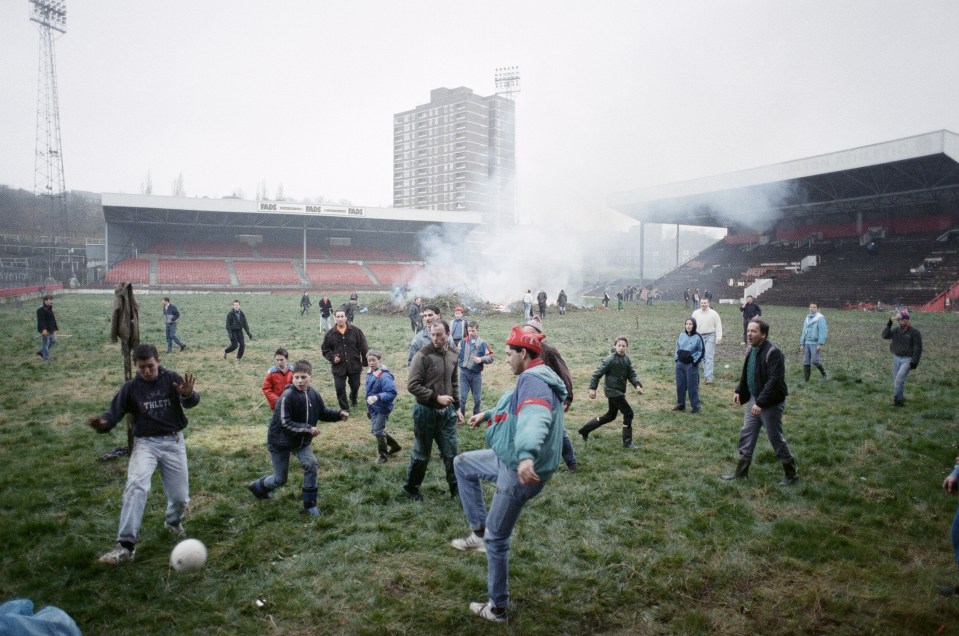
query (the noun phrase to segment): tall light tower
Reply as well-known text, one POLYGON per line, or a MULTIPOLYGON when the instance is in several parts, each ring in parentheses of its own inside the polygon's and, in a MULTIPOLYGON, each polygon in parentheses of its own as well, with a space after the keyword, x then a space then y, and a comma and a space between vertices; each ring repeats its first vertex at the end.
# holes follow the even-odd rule
POLYGON ((520 92, 519 82, 520 78, 519 68, 516 65, 511 67, 503 67, 495 69, 495 80, 496 94, 503 95, 512 100, 514 93, 520 92))
POLYGON ((52 232, 56 230, 68 235, 70 231, 62 156, 54 40, 66 32, 66 0, 29 0, 31 5, 31 20, 38 24, 40 37, 39 60, 39 79, 38 86, 34 192, 36 196, 47 198, 49 202, 50 220, 49 228, 52 232))
POLYGON ((498 224, 516 224, 518 220, 516 198, 516 122, 514 94, 519 92, 520 73, 518 66, 495 68, 495 80, 496 96, 504 98, 501 102, 493 100, 497 109, 495 125, 491 122, 490 131, 493 143, 494 156, 490 157, 490 177, 494 182, 495 214, 498 224))

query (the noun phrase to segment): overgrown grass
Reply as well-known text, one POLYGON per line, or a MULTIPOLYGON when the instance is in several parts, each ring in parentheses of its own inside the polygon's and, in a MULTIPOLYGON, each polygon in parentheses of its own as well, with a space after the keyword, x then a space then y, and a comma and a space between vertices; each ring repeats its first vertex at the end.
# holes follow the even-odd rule
MULTIPOLYGON (((526 633, 888 633, 959 632, 959 602, 936 596, 935 585, 958 581, 947 534, 957 502, 938 489, 956 454, 957 316, 920 314, 913 322, 923 332, 927 354, 907 386, 907 408, 891 407, 891 357, 880 335, 885 315, 826 310, 831 333, 824 361, 833 381, 803 383, 797 342, 804 309, 764 307, 774 341, 784 345, 790 393, 784 425, 802 480, 787 490, 776 485, 782 472, 766 440, 761 438, 749 480, 730 484, 717 477, 733 465, 742 411, 730 402, 742 360, 740 315, 734 306, 720 306, 727 334, 719 349, 716 385, 703 387, 704 413, 698 416, 668 411, 675 402, 672 349, 687 312, 678 304, 628 305, 626 312, 580 311, 546 317, 546 331, 572 367, 578 397, 566 419, 580 460, 580 473, 558 472, 541 496, 526 508, 514 535, 510 577, 513 606, 508 627, 487 625, 468 614, 467 602, 485 598, 486 565, 482 555, 457 553, 447 543, 468 530, 458 503, 449 500, 439 461, 431 463, 422 504, 411 503, 400 491, 411 441, 411 399, 403 388, 389 427, 405 449, 386 465, 374 465, 375 445, 361 410, 347 423, 325 424, 314 445, 320 461, 320 519, 300 515, 298 464, 274 501, 253 501, 244 484, 270 469, 264 438, 269 411, 259 387, 276 346, 315 363, 315 384, 328 402, 335 401, 331 378, 319 353, 318 314, 299 318, 298 295, 248 295, 241 298, 255 337, 242 361, 221 359, 231 294, 176 296, 186 352, 160 356, 171 369, 196 372, 202 403, 187 415, 192 499, 186 527, 209 547, 210 561, 201 572, 179 576, 167 566, 174 540, 161 528, 164 499, 158 475, 148 502, 135 565, 108 569, 95 559, 114 542, 127 460, 99 463, 95 458, 124 442, 122 432, 98 436, 82 424, 86 417, 102 412, 123 380, 118 346, 107 341, 112 297, 69 295, 55 302, 62 337, 49 366, 37 358, 33 307, 0 309, 0 354, 7 377, 0 395, 0 542, 0 599, 26 597, 67 610, 87 634, 526 633), (646 394, 629 398, 636 411, 637 452, 622 449, 617 423, 596 431, 585 449, 574 429, 605 409, 605 400, 586 400, 588 376, 617 335, 627 334, 646 394)), ((357 322, 405 387, 409 325, 404 316, 358 314, 357 322)), ((143 340, 164 347, 158 296, 141 296, 143 340)), ((501 354, 505 335, 519 315, 480 316, 481 332, 501 354)), ((484 375, 486 405, 514 382, 501 355, 484 375)), ((482 432, 462 428, 461 450, 483 447, 482 432)))

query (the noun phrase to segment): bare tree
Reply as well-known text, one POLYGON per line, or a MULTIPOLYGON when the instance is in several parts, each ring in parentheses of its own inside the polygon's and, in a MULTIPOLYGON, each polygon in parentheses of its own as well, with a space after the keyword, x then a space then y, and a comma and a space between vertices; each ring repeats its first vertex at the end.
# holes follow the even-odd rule
POLYGON ((275 200, 282 201, 287 200, 285 199, 284 188, 281 182, 277 187, 275 196, 275 200))
POLYGON ((173 181, 172 188, 172 192, 173 196, 181 197, 185 195, 182 172, 180 172, 177 178, 173 181))
POLYGON ((264 201, 269 199, 267 193, 267 187, 266 180, 264 179, 258 184, 257 191, 257 200, 264 201))
POLYGON ((142 194, 152 194, 153 187, 151 171, 149 169, 144 180, 141 184, 140 190, 142 194))

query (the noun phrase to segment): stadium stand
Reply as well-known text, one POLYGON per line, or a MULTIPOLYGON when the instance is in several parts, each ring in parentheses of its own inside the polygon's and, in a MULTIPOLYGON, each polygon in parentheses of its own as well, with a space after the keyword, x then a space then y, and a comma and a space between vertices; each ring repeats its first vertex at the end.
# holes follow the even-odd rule
POLYGON ((118 263, 105 274, 104 279, 106 283, 115 284, 119 282, 129 282, 137 284, 149 284, 149 259, 138 258, 136 259, 127 259, 118 263))
POLYGON ((306 269, 309 280, 313 285, 326 287, 335 286, 341 286, 361 288, 370 288, 376 284, 360 265, 347 263, 308 263, 306 269))
POLYGON ((299 285, 301 281, 289 261, 234 261, 233 265, 240 285, 299 285))
POLYGON ((391 249, 390 252, 395 260, 400 261, 420 261, 423 259, 421 257, 409 252, 395 249, 391 249))
MULTIPOLYGON (((263 258, 277 258, 302 259, 303 253, 302 244, 282 244, 264 243, 259 245, 257 249, 263 258)), ((313 245, 307 245, 307 259, 323 259, 327 258, 327 254, 321 247, 313 245)))
POLYGON ((189 257, 205 256, 218 257, 250 257, 254 256, 252 249, 249 245, 238 243, 229 243, 205 241, 189 241, 184 243, 183 250, 184 256, 189 257))
POLYGON ((421 265, 376 263, 368 263, 366 266, 374 275, 382 285, 393 287, 406 285, 420 272, 425 268, 421 265))
POLYGON ((226 262, 222 260, 158 259, 157 264, 157 282, 162 285, 184 284, 189 285, 230 285, 231 281, 226 262))
POLYGON ((173 241, 159 241, 154 243, 142 251, 145 253, 150 254, 155 254, 163 256, 178 256, 178 251, 177 244, 173 241))
POLYGON ((352 247, 334 246, 331 245, 327 248, 330 258, 338 260, 380 261, 392 261, 393 259, 388 251, 370 247, 350 246, 352 247))

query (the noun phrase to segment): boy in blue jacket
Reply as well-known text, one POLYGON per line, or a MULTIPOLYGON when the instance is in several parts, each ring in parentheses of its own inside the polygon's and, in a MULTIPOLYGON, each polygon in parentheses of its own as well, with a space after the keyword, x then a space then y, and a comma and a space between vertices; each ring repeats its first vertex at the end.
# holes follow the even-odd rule
POLYGON ((300 360, 293 366, 293 381, 285 390, 277 402, 268 431, 267 447, 270 453, 274 472, 248 484, 248 488, 257 499, 272 499, 274 489, 285 484, 288 478, 290 454, 294 454, 303 466, 304 476, 302 491, 304 513, 314 517, 320 515, 317 505, 317 483, 318 463, 311 447, 312 439, 320 433, 316 423, 320 421, 330 422, 340 420, 345 421, 350 417, 347 410, 327 409, 322 398, 310 385, 312 378, 312 365, 304 360, 300 360))
POLYGON ((370 349, 367 354, 367 360, 369 368, 365 385, 366 390, 367 414, 371 422, 371 433, 377 440, 379 454, 376 462, 381 464, 387 462, 387 456, 398 452, 403 448, 385 430, 388 418, 394 407, 394 401, 397 395, 394 378, 391 372, 381 363, 382 353, 375 349, 370 349))

